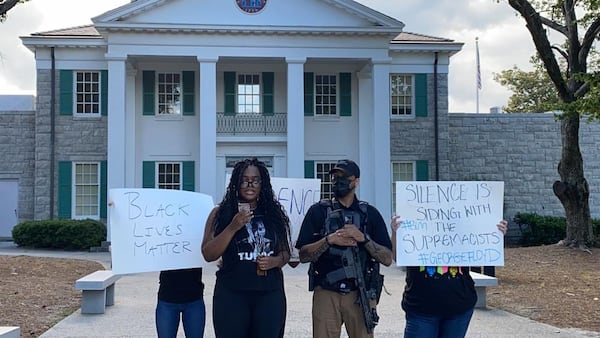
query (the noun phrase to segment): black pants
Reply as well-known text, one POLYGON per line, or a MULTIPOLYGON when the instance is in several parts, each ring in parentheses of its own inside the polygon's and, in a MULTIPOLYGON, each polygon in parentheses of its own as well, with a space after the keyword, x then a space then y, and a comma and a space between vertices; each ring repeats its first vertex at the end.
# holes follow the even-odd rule
POLYGON ((216 284, 213 299, 213 322, 216 338, 278 338, 283 336, 286 314, 286 299, 284 289, 265 291, 232 290, 218 283, 216 284))

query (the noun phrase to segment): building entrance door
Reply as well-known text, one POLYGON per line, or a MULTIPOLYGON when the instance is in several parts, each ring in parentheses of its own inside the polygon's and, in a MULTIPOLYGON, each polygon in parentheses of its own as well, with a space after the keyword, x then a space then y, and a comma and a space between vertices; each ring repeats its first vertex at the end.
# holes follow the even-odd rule
POLYGON ((0 239, 8 239, 12 238, 12 230, 18 221, 18 182, 15 180, 0 180, 0 239))

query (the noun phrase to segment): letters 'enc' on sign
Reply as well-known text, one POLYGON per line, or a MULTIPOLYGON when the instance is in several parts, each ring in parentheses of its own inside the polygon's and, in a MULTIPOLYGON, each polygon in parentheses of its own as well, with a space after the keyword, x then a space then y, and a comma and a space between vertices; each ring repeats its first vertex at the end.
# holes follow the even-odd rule
POLYGON ((504 237, 496 226, 503 217, 504 182, 486 181, 428 181, 396 182, 396 214, 401 217, 402 223, 396 234, 397 266, 504 266, 504 237))
POLYGON ((206 264, 201 253, 201 245, 206 221, 210 212, 214 206, 211 196, 204 194, 186 191, 159 189, 110 189, 109 194, 109 200, 111 204, 109 214, 109 221, 111 232, 111 245, 112 267, 113 272, 120 274, 202 267, 206 264))

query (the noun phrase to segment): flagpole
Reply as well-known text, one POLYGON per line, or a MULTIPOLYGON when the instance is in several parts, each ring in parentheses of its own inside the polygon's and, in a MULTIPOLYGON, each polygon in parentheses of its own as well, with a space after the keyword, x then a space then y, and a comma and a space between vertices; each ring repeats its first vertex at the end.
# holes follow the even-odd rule
POLYGON ((482 86, 481 85, 481 80, 480 63, 478 39, 478 37, 475 38, 476 46, 476 113, 479 114, 479 92, 482 86))

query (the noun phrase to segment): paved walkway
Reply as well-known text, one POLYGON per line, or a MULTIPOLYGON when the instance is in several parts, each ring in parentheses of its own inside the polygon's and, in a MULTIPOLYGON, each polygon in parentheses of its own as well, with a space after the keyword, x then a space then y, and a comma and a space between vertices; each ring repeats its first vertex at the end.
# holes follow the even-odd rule
MULTIPOLYGON (((107 308, 106 313, 101 315, 82 315, 79 310, 63 320, 45 333, 39 338, 103 337, 107 338, 126 337, 155 337, 154 322, 154 310, 158 285, 158 273, 144 273, 124 276, 116 283, 115 305, 107 308)), ((502 311, 493 309, 476 310, 466 337, 562 337, 566 338, 593 337, 600 338, 600 333, 583 332, 575 329, 561 329, 540 323, 502 311)), ((307 266, 303 264, 294 269, 288 266, 284 269, 286 290, 288 305, 285 338, 311 338, 311 306, 312 294, 307 291, 307 266)), ((377 338, 401 337, 405 323, 404 316, 399 304, 404 286, 404 274, 399 268, 384 268, 385 286, 391 295, 383 294, 378 309, 381 319, 375 330, 377 338)), ((110 253, 64 252, 21 249, 9 243, 0 243, 0 254, 42 256, 84 259, 97 261, 110 267, 110 253)), ((216 267, 210 264, 205 270, 203 279, 206 285, 205 298, 207 309, 207 322, 205 337, 214 337, 211 309, 216 267)), ((181 329, 178 337, 184 337, 181 329)), ((232 317, 232 325, 236 324, 232 317)))

